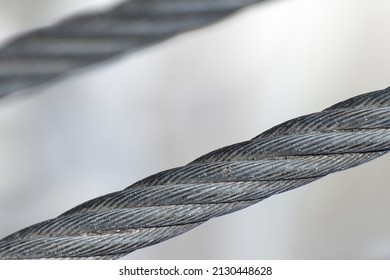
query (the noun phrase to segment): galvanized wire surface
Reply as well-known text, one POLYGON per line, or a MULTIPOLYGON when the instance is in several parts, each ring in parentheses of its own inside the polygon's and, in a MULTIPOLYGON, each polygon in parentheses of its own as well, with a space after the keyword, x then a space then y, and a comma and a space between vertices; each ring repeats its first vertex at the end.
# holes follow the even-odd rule
POLYGON ((102 196, 84 203, 64 213, 56 218, 33 225, 0 240, 0 259, 11 259, 63 258, 68 259, 115 259, 141 248, 155 244, 183 233, 212 218, 230 213, 252 205, 272 195, 299 187, 332 173, 356 166, 383 155, 390 150, 390 88, 357 96, 332 106, 321 112, 300 117, 281 124, 250 140, 219 149, 201 157, 185 166, 161 172, 140 181, 123 190, 102 196))
POLYGON ((249 5, 262 1, 261 0, 133 0, 121 3, 109 10, 98 13, 83 14, 66 19, 55 25, 29 32, 13 39, 0 49, 0 97, 5 96, 15 91, 50 81, 75 69, 100 62, 121 54, 136 51, 148 46, 172 37, 180 33, 205 26, 224 18, 249 5))

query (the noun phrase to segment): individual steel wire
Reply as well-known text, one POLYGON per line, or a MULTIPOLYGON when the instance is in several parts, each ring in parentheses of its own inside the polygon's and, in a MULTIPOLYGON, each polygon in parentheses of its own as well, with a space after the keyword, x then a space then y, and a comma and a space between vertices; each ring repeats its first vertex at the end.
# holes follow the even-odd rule
POLYGON ((361 95, 337 104, 323 111, 296 118, 274 127, 250 140, 222 148, 205 155, 185 166, 161 172, 140 181, 123 190, 96 198, 79 205, 57 217, 31 226, 10 235, 0 241, 0 259, 28 259, 51 258, 76 259, 115 259, 141 248, 155 244, 183 233, 214 217, 224 215, 245 208, 273 195, 299 187, 318 179, 328 174, 356 166, 383 155, 390 150, 390 88, 361 95))
POLYGON ((30 32, 13 39, 0 49, 0 97, 25 88, 50 81, 72 70, 102 61, 125 52, 132 52, 161 41, 183 32, 201 27, 217 21, 249 5, 262 1, 261 0, 133 0, 121 3, 109 10, 96 13, 83 14, 66 19, 55 25, 30 32))

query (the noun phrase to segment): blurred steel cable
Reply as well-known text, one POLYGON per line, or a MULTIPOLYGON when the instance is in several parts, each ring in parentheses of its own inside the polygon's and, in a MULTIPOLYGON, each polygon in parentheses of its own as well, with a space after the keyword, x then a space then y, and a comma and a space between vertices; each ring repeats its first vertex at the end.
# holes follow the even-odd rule
POLYGON ((323 111, 296 118, 274 127, 250 140, 213 151, 184 166, 161 172, 140 181, 123 190, 102 196, 84 203, 53 219, 33 225, 0 240, 0 259, 36 259, 40 258, 91 259, 111 259, 118 258, 138 249, 155 244, 183 233, 212 218, 230 213, 252 205, 270 196, 302 186, 329 174, 359 165, 383 155, 390 150, 390 88, 360 95, 330 107, 323 111))
POLYGON ((13 92, 50 81, 77 68, 79 68, 102 61, 126 52, 133 52, 171 37, 180 33, 207 25, 217 21, 249 5, 263 1, 260 0, 133 0, 121 3, 109 10, 96 13, 82 14, 68 18, 54 25, 30 32, 15 38, 0 48, 0 97, 5 96, 13 92))

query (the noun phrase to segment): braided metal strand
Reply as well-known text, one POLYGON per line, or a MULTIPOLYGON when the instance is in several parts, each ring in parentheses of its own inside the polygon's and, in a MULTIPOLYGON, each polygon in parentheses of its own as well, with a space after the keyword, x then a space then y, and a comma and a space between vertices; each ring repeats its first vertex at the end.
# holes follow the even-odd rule
POLYGON ((214 217, 220 216, 245 208, 270 196, 296 188, 318 179, 328 174, 356 166, 383 155, 390 150, 390 88, 358 96, 337 104, 321 112, 296 118, 274 127, 250 140, 219 149, 203 156, 185 166, 161 172, 140 181, 123 190, 105 195, 86 202, 53 219, 33 225, 10 235, 0 241, 0 259, 66 258, 107 259, 118 258, 138 249, 155 244, 183 233, 214 217))
POLYGON ((74 69, 82 67, 102 61, 125 52, 132 52, 169 38, 180 33, 207 25, 226 17, 236 11, 262 0, 131 0, 118 5, 110 10, 98 13, 82 14, 62 21, 55 25, 28 33, 14 39, 0 49, 0 97, 25 88, 47 82, 74 69))

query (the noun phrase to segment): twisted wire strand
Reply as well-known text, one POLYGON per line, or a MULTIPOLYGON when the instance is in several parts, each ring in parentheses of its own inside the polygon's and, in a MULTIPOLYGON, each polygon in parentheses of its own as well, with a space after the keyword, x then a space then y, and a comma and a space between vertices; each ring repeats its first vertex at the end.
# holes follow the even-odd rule
POLYGON ((22 89, 50 81, 77 68, 79 68, 102 61, 126 52, 133 52, 176 35, 180 33, 205 26, 224 18, 249 5, 262 1, 261 0, 133 0, 124 2, 106 11, 79 15, 71 17, 51 26, 30 32, 13 39, 0 49, 0 97, 22 89))
POLYGON ((361 95, 339 103, 320 112, 307 115, 290 120, 272 128, 250 140, 222 148, 207 154, 184 166, 161 172, 141 180, 123 190, 96 198, 79 205, 57 217, 25 228, 0 240, 0 259, 26 259, 49 258, 76 259, 115 259, 141 248, 158 243, 183 233, 214 217, 224 215, 247 207, 275 194, 281 193, 307 184, 331 173, 341 171, 359 165, 383 155, 390 150, 390 88, 361 95))

